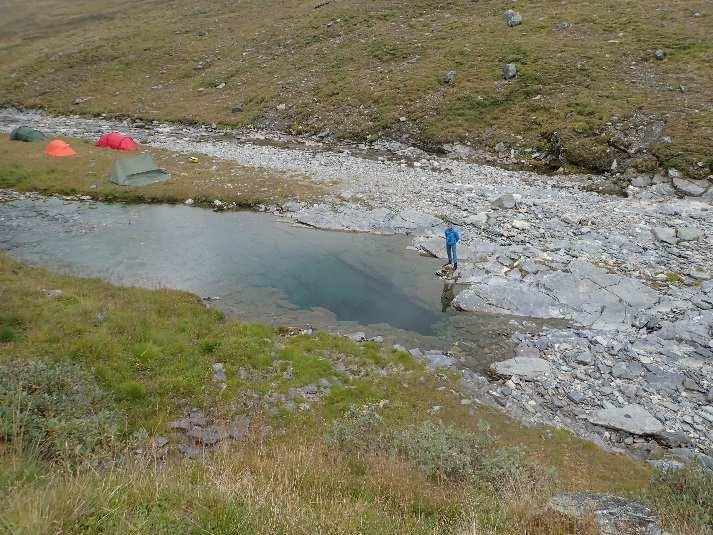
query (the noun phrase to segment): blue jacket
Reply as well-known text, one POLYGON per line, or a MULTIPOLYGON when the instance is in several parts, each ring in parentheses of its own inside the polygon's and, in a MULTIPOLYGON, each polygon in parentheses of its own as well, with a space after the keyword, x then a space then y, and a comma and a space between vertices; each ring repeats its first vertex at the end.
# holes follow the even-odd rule
POLYGON ((446 245, 454 245, 460 240, 460 236, 458 231, 454 228, 447 228, 445 231, 446 245))

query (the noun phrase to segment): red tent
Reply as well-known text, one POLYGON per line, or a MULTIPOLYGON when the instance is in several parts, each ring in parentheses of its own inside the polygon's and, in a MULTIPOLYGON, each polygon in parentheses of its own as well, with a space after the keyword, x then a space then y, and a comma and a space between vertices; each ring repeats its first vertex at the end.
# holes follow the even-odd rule
POLYGON ((116 131, 101 135, 96 144, 97 147, 105 147, 117 150, 132 151, 137 150, 139 147, 132 138, 116 131))

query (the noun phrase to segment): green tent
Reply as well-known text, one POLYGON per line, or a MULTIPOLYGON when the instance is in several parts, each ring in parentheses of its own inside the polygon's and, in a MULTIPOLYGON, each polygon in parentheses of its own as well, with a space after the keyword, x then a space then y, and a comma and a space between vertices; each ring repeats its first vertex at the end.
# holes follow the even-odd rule
POLYGON ((159 168, 151 156, 144 153, 133 157, 114 160, 110 180, 116 184, 128 186, 142 186, 157 182, 161 182, 170 179, 170 174, 164 170, 159 168))
POLYGON ((10 140, 29 142, 46 140, 46 136, 41 131, 23 126, 21 126, 14 129, 10 134, 10 140))

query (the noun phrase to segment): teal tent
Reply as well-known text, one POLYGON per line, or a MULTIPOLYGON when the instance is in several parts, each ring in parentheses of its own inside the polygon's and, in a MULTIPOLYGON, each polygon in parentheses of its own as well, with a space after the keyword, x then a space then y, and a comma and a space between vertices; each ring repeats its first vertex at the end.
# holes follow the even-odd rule
POLYGON ((144 153, 133 157, 114 160, 110 178, 111 182, 121 185, 130 186, 142 186, 157 182, 161 182, 170 179, 170 175, 167 171, 160 169, 150 155, 144 153))
POLYGON ((45 134, 38 130, 23 126, 21 126, 14 129, 10 134, 10 140, 29 142, 46 140, 45 134))

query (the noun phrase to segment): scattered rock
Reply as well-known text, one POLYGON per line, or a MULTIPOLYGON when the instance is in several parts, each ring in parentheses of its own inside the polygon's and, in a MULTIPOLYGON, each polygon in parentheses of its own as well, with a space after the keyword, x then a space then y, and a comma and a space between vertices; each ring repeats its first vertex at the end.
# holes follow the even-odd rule
POLYGON ((450 71, 444 76, 443 81, 444 83, 450 85, 454 83, 456 76, 456 71, 450 71))
POLYGON ((243 112, 243 107, 242 103, 231 108, 231 113, 239 113, 243 112))
POLYGON ((226 381, 226 375, 223 363, 215 363, 212 365, 213 375, 213 381, 222 383, 226 381))
POLYGON ((589 421, 596 425, 628 432, 635 435, 654 435, 663 431, 664 428, 660 421, 655 418, 641 406, 632 404, 621 408, 617 407, 602 409, 595 412, 588 417, 589 421))
POLYGON ((626 500, 620 497, 609 495, 584 492, 557 495, 551 498, 547 506, 548 511, 556 512, 576 522, 583 522, 593 516, 600 535, 661 535, 662 533, 658 520, 652 511, 641 503, 626 500))
POLYGON ((366 334, 363 332, 354 332, 346 337, 355 342, 361 342, 366 341, 366 334))
POLYGON ((504 15, 505 21, 509 27, 514 27, 519 25, 522 23, 523 19, 521 15, 513 10, 507 10, 504 15))
POLYGON ((508 80, 512 80, 516 78, 518 73, 516 65, 512 63, 503 65, 502 75, 503 79, 508 80))
POLYGON ((666 55, 665 51, 662 49, 657 49, 656 51, 655 49, 654 56, 655 58, 660 61, 664 59, 665 59, 666 55))

